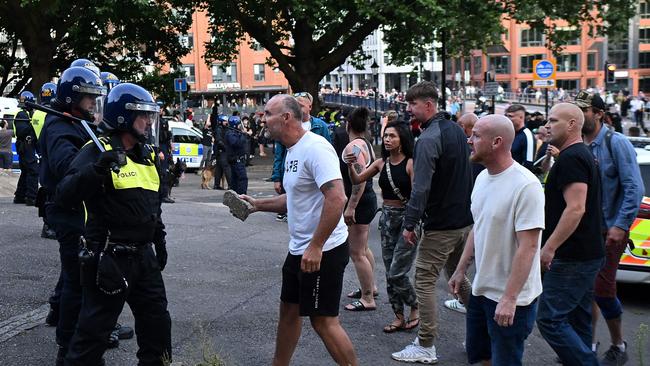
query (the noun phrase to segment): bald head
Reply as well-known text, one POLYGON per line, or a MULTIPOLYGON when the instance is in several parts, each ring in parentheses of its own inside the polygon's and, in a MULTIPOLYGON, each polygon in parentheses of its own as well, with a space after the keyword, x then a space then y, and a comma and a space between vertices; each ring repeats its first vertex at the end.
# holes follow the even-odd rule
POLYGON ((300 104, 295 97, 287 94, 277 94, 270 99, 267 103, 267 108, 278 109, 277 113, 284 113, 288 112, 298 121, 302 121, 302 110, 300 104))
POLYGON ((502 141, 502 147, 509 152, 513 143, 515 134, 514 127, 510 119, 505 116, 491 114, 493 115, 488 115, 481 118, 476 122, 476 127, 480 126, 483 134, 492 138, 501 137, 502 141))
POLYGON ((582 128, 584 124, 584 115, 581 109, 577 105, 570 103, 561 103, 556 105, 551 109, 551 113, 555 112, 554 114, 562 119, 569 121, 574 120, 579 133, 581 133, 582 128))
POLYGON ((467 137, 471 136, 471 132, 478 118, 474 113, 468 112, 463 115, 459 118, 458 123, 464 131, 467 137))
POLYGON ((577 141, 582 139, 582 130, 584 123, 584 115, 581 109, 576 105, 569 103, 559 103, 551 109, 546 126, 548 131, 549 141, 551 145, 555 146, 561 150, 577 141))

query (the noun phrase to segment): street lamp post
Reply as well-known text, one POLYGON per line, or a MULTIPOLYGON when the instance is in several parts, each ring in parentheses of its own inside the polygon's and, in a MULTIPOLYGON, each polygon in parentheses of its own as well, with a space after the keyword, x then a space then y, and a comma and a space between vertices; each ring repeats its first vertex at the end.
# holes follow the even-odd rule
POLYGON ((377 107, 378 93, 378 77, 379 67, 375 60, 373 58, 373 62, 370 67, 372 71, 374 84, 373 90, 374 94, 374 99, 375 119, 375 123, 377 123, 378 119, 377 107))
POLYGON ((339 82, 339 105, 342 105, 342 92, 343 86, 342 81, 342 77, 344 70, 341 65, 340 67, 337 69, 338 78, 339 82))

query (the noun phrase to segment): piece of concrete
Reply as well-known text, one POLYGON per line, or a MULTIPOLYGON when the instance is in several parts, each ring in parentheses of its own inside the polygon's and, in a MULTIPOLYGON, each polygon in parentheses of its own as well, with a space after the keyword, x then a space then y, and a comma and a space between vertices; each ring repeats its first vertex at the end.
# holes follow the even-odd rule
POLYGON ((229 190, 224 193, 223 198, 223 204, 228 207, 229 207, 231 214, 242 221, 245 221, 253 209, 252 205, 248 202, 240 198, 238 194, 235 191, 229 190))

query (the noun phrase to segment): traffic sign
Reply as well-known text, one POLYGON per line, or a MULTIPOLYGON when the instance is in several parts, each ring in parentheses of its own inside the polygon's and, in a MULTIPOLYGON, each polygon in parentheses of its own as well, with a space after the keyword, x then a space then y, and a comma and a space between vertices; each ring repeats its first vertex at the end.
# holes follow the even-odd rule
POLYGON ((551 59, 552 60, 533 60, 533 86, 541 88, 551 88, 556 86, 556 61, 551 59))
POLYGON ((187 79, 185 78, 178 78, 174 79, 174 91, 177 92, 186 92, 187 90, 187 79))
POLYGON ((484 90, 483 95, 487 97, 496 96, 498 93, 499 84, 496 82, 486 82, 484 86, 484 90))

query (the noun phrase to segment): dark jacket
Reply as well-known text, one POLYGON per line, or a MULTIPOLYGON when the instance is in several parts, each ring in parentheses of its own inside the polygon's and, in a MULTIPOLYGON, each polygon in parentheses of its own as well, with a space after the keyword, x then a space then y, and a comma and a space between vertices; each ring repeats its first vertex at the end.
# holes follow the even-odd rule
POLYGON ((458 229, 471 225, 473 221, 470 210, 471 194, 473 186, 472 171, 469 160, 470 151, 462 128, 457 124, 445 118, 442 114, 438 114, 422 125, 423 130, 416 144, 414 154, 414 166, 415 178, 405 216, 405 227, 412 229, 421 218, 424 230, 451 230, 458 229))

